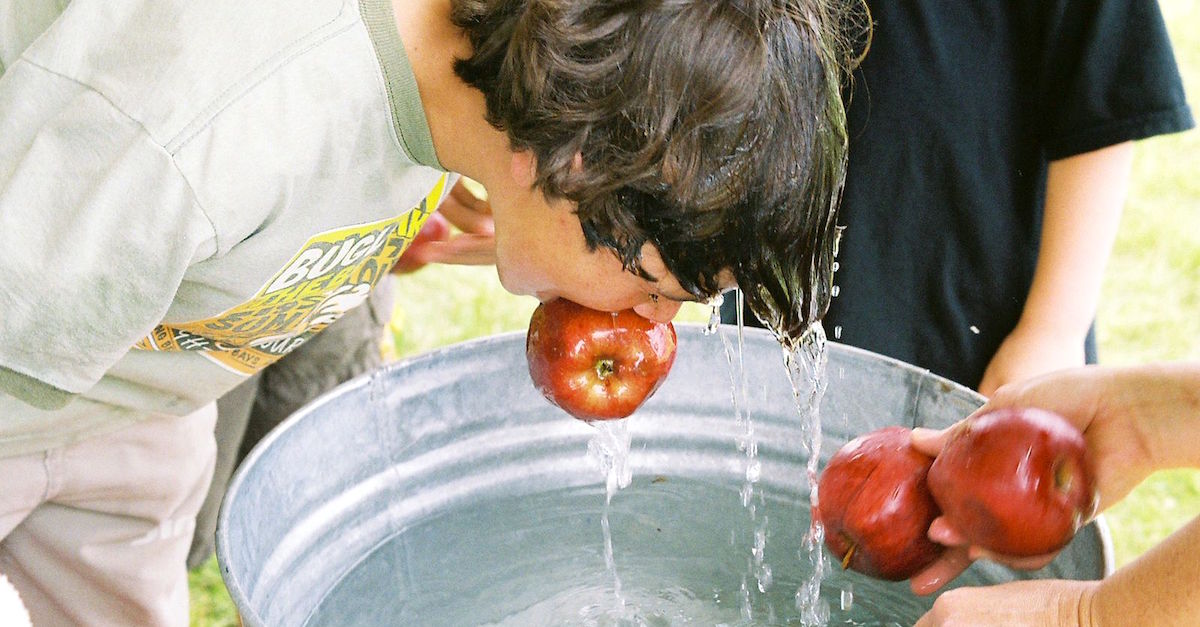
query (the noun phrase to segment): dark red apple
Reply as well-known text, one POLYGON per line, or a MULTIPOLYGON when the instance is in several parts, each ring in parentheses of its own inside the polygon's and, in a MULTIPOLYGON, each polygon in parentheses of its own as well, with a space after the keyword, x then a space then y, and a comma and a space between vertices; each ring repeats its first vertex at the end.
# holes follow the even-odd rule
POLYGON ((676 347, 676 333, 672 324, 651 321, 629 310, 613 313, 594 310, 564 299, 558 299, 538 305, 530 320, 526 348, 530 375, 537 389, 550 401, 578 419, 586 421, 626 418, 658 389, 673 364, 676 347))
POLYGON ((826 546, 841 560, 842 566, 873 577, 895 581, 907 579, 934 561, 945 548, 927 538, 927 531, 939 512, 926 484, 926 475, 933 460, 910 446, 910 429, 894 426, 873 431, 850 441, 835 453, 820 476, 815 517, 824 525, 826 546))
POLYGON ((1016 557, 1038 556, 1056 552, 1068 543, 1080 526, 1095 513, 1096 496, 1082 432, 1064 418, 1049 411, 1031 408, 998 410, 970 417, 952 433, 930 469, 928 484, 947 521, 970 542, 998 554, 1016 557))
POLYGON ((393 272, 399 274, 413 272, 427 265, 427 261, 422 257, 422 248, 430 242, 438 242, 448 240, 451 231, 449 222, 439 213, 435 212, 428 216, 420 229, 393 267, 393 272))

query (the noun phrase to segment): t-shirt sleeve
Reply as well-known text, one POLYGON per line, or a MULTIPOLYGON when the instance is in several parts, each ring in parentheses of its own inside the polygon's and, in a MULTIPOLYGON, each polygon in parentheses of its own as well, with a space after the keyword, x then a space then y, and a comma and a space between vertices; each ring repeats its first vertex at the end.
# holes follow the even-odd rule
POLYGON ((88 389, 146 333, 163 318, 188 266, 212 251, 215 233, 169 154, 149 138, 142 126, 115 108, 101 93, 25 61, 16 61, 0 79, 0 251, 0 391, 39 407, 54 408, 88 389))
POLYGON ((1091 2, 1064 1, 1044 4, 1049 8, 1044 37, 1046 53, 1042 60, 1042 100, 1045 109, 1043 139, 1049 159, 1059 159, 1131 140, 1186 130, 1194 125, 1171 44, 1158 2, 1142 0, 1098 0, 1091 2))

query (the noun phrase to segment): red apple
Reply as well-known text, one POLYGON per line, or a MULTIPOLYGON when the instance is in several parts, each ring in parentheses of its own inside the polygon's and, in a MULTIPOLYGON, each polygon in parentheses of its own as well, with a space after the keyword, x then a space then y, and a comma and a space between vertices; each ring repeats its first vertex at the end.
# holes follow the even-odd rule
POLYGON ((676 347, 676 333, 672 324, 651 321, 629 310, 614 313, 597 311, 564 299, 558 299, 538 305, 530 320, 526 348, 530 375, 537 389, 550 401, 578 419, 586 421, 626 418, 658 389, 673 364, 676 347))
POLYGON ((998 410, 974 416, 955 429, 934 462, 927 482, 947 521, 971 543, 998 554, 1017 557, 1038 556, 1056 552, 1067 544, 1081 525, 1094 514, 1097 500, 1082 433, 1063 417, 1048 411, 1030 408, 998 410))
POLYGON ((427 265, 427 261, 422 257, 422 250, 427 243, 444 241, 448 239, 451 231, 449 223, 440 213, 435 212, 428 216, 425 222, 396 262, 392 271, 398 274, 413 272, 427 265))
POLYGON ((824 526, 826 547, 841 560, 843 568, 849 568, 873 577, 895 581, 907 579, 934 561, 945 548, 929 540, 927 534, 930 524, 940 513, 926 485, 926 475, 933 460, 910 446, 910 429, 893 425, 861 436, 847 443, 831 459, 819 478, 815 516, 824 526))

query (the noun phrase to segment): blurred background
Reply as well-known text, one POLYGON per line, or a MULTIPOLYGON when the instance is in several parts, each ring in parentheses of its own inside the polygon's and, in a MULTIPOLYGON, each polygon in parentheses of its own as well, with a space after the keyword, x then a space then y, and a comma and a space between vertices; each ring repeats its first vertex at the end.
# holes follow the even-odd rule
MULTIPOLYGON (((1200 131, 1195 131, 1147 140, 1137 144, 1133 183, 1113 255, 1107 269, 1097 325, 1101 364, 1117 365, 1155 361, 1200 359, 1200 166, 1195 166, 1195 156, 1200 154, 1200 131)), ((442 267, 429 266, 411 275, 393 278, 397 303, 386 347, 389 359, 398 359, 444 345, 482 336, 525 329, 536 302, 532 298, 511 296, 501 288, 492 268, 442 267)), ((1117 567, 1125 564, 1200 513, 1200 470, 1179 470, 1155 474, 1126 499, 1105 513, 1113 536, 1117 567)), ((1169 28, 1194 115, 1200 116, 1200 16, 1200 0, 1159 0, 1169 28)), ((199 627, 238 626, 236 613, 221 581, 215 558, 191 576, 192 625, 199 627)), ((708 321, 709 308, 688 304, 678 320, 698 322, 708 321)))

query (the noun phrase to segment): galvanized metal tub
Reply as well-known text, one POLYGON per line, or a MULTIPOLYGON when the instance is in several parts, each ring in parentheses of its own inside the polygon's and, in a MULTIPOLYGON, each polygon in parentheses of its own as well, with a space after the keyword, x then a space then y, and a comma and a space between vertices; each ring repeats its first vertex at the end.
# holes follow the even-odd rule
MULTIPOLYGON (((655 396, 630 419, 632 483, 606 503, 604 476, 586 450, 595 428, 570 418, 535 392, 526 372, 523 332, 455 345, 390 365, 349 382, 299 411, 257 447, 234 477, 220 515, 216 546, 223 577, 246 625, 716 624, 796 624, 795 593, 808 574, 800 545, 808 526, 805 438, 778 343, 765 331, 746 329, 741 357, 747 374, 742 413, 750 415, 760 468, 753 513, 742 501, 750 458, 738 445, 748 431, 735 414, 727 343, 696 325, 679 325, 678 358, 668 379, 655 396), (772 569, 765 592, 759 592, 758 562, 772 569), (758 532, 767 539, 762 559, 750 559, 758 532)), ((983 399, 968 389, 896 360, 830 342, 822 420, 821 466, 849 438, 886 425, 944 427, 970 413, 983 399)), ((932 605, 933 597, 915 597, 903 583, 878 582, 833 565, 820 588, 830 624, 910 624, 932 605)), ((1032 578, 1098 579, 1111 570, 1111 546, 1102 520, 1086 526, 1051 565, 1030 574, 979 562, 950 587, 1032 578)))

